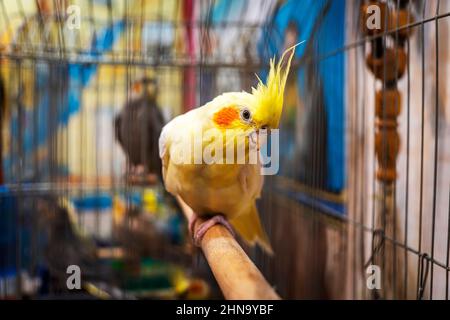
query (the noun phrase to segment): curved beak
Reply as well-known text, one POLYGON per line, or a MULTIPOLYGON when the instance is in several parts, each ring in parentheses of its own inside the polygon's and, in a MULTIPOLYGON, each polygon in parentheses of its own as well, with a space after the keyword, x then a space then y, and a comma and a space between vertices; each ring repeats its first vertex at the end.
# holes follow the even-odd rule
POLYGON ((252 146, 256 146, 256 147, 259 152, 260 147, 259 140, 259 130, 255 130, 250 133, 249 138, 252 145, 252 146))
POLYGON ((261 146, 265 144, 267 141, 268 130, 266 129, 256 129, 249 134, 249 139, 252 145, 256 147, 258 151, 260 150, 261 146))

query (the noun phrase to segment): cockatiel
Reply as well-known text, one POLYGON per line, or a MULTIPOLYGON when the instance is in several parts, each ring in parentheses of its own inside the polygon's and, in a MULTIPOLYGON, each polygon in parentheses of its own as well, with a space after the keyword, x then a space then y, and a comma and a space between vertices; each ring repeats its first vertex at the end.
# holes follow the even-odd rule
MULTIPOLYGON (((266 84, 260 80, 256 88, 252 88, 252 93, 243 92, 231 92, 222 94, 203 106, 192 110, 173 119, 163 128, 159 141, 159 149, 163 167, 163 177, 167 191, 180 198, 194 210, 196 217, 209 218, 193 233, 194 243, 199 246, 203 236, 210 227, 218 223, 222 224, 232 232, 233 228, 251 245, 258 244, 268 253, 273 253, 268 237, 261 224, 256 205, 256 199, 260 197, 263 184, 263 178, 259 161, 251 163, 247 155, 252 143, 260 130, 278 128, 283 105, 283 93, 296 45, 284 52, 279 62, 270 61, 270 69, 266 84), (225 150, 230 143, 238 150, 240 143, 245 144, 246 156, 244 163, 237 161, 230 163, 226 160, 206 163, 195 158, 195 152, 186 152, 189 148, 194 150, 200 146, 203 156, 206 149, 215 145, 225 150), (193 145, 186 148, 186 140, 182 137, 192 137, 193 145), (199 130, 203 134, 197 140, 199 130), (283 61, 290 52, 287 62, 283 61)), ((192 232, 193 221, 189 221, 192 232)))
POLYGON ((164 124, 164 119, 157 105, 156 99, 157 93, 156 84, 154 80, 146 78, 142 78, 139 82, 135 83, 134 90, 137 97, 133 97, 124 107, 115 119, 115 135, 134 169, 140 166, 145 173, 152 173, 161 176, 161 161, 158 155, 158 139, 164 124))

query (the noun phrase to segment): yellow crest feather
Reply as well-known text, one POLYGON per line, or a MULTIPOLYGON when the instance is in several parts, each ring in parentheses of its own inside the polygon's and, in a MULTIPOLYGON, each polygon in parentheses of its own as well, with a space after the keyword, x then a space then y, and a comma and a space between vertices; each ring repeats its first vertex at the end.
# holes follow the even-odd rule
POLYGON ((275 64, 275 59, 270 59, 270 71, 265 85, 257 75, 259 82, 256 89, 252 87, 252 94, 256 97, 258 105, 257 110, 258 118, 266 120, 267 124, 270 128, 278 128, 283 106, 283 100, 285 87, 291 64, 292 59, 295 53, 295 48, 303 42, 301 42, 285 50, 277 64, 275 64), (283 62, 286 56, 290 51, 291 53, 287 62, 283 67, 283 62))

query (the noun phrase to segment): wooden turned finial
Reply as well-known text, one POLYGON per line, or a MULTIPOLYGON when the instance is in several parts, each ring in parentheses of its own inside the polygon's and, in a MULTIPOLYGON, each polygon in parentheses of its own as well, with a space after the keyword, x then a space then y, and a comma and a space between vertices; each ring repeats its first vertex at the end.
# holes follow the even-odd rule
POLYGON ((398 89, 394 88, 390 89, 386 87, 384 90, 376 92, 375 101, 376 115, 378 118, 395 120, 400 114, 401 110, 401 95, 398 89))
POLYGON ((410 36, 414 32, 414 28, 410 28, 404 27, 414 22, 414 18, 412 13, 407 9, 401 9, 399 10, 392 10, 389 14, 389 30, 395 30, 399 29, 398 32, 389 33, 391 37, 394 38, 398 37, 400 40, 404 40, 410 36))
POLYGON ((397 118, 401 111, 401 93, 395 88, 384 88, 384 90, 377 91, 375 97, 376 119, 375 150, 378 161, 379 167, 376 174, 378 179, 388 184, 393 183, 397 177, 396 168, 396 160, 399 152, 400 140, 397 130, 397 118))
POLYGON ((411 28, 406 28, 407 25, 414 21, 412 14, 407 8, 409 2, 405 0, 400 0, 398 9, 390 10, 386 2, 371 0, 361 6, 361 18, 360 22, 363 33, 369 36, 380 35, 371 40, 372 49, 366 58, 366 64, 376 78, 383 83, 383 89, 376 92, 375 99, 376 128, 375 141, 375 150, 379 166, 376 174, 378 179, 388 185, 392 184, 397 177, 396 168, 396 161, 399 150, 400 140, 397 130, 397 118, 401 111, 401 95, 396 86, 397 80, 403 76, 406 70, 407 54, 404 48, 405 39, 412 33, 411 28), (385 32, 386 26, 390 31, 389 36, 399 40, 392 48, 386 47, 380 36, 385 32), (378 28, 374 28, 375 15, 377 15, 378 28))
POLYGON ((382 56, 378 57, 372 53, 369 53, 366 58, 366 63, 369 68, 373 73, 377 79, 388 82, 392 82, 400 78, 404 75, 406 67, 407 57, 405 50, 402 48, 386 48, 384 51, 382 56))
POLYGON ((379 166, 376 174, 378 179, 386 183, 393 183, 397 177, 396 168, 396 161, 400 145, 400 139, 397 130, 397 122, 394 120, 377 120, 376 127, 377 127, 377 131, 375 135, 375 149, 379 166))
POLYGON ((375 99, 376 124, 375 145, 375 153, 376 153, 379 166, 376 173, 377 179, 388 184, 392 183, 397 179, 396 164, 396 160, 399 152, 400 142, 400 138, 397 129, 397 118, 401 111, 401 94, 397 88, 385 88, 376 92, 375 99))
MULTIPOLYGON (((394 232, 397 224, 395 194, 395 183, 397 178, 396 161, 399 153, 400 141, 397 119, 401 111, 401 94, 397 87, 397 82, 405 73, 408 54, 405 49, 408 38, 413 31, 407 26, 415 20, 408 9, 411 0, 391 0, 379 5, 383 20, 386 14, 388 16, 387 27, 387 32, 374 32, 363 29, 366 35, 372 35, 368 40, 370 47, 369 53, 366 58, 367 67, 373 73, 376 81, 381 82, 381 89, 375 91, 375 130, 374 145, 377 165, 376 178, 383 190, 382 203, 375 225, 382 229, 384 234, 389 235, 394 232), (386 37, 389 37, 395 41, 385 41, 386 37)), ((395 273, 395 264, 400 256, 395 256, 392 246, 386 246, 383 241, 383 250, 373 251, 374 260, 376 255, 385 260, 389 259, 393 261, 386 264, 386 273, 389 275, 384 282, 386 288, 379 293, 383 296, 389 297, 394 292, 393 287, 401 291, 402 284, 391 276, 395 273)), ((368 5, 362 6, 362 10, 376 1, 369 1, 368 5)), ((373 292, 373 297, 380 298, 378 293, 373 292)), ((363 17, 365 12, 360 12, 363 17)))

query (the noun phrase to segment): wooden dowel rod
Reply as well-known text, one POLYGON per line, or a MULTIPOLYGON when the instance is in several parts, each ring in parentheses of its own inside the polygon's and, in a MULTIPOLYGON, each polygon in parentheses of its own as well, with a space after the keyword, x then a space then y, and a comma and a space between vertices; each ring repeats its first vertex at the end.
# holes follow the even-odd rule
MULTIPOLYGON (((280 298, 261 273, 227 229, 221 225, 215 225, 208 230, 201 241, 201 248, 212 271, 220 287, 225 298, 229 300, 241 300, 245 299, 254 300, 279 300, 280 298)), ((176 197, 182 210, 188 221, 192 219, 194 212, 180 197, 176 197)), ((199 218, 194 227, 195 231, 202 222, 199 218)))

